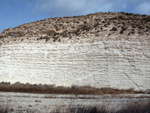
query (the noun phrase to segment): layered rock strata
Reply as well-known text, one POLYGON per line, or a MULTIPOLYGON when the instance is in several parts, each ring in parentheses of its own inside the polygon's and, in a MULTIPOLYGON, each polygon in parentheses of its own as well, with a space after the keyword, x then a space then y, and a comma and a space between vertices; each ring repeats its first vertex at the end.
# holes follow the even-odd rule
POLYGON ((150 89, 150 16, 146 15, 142 15, 123 13, 98 13, 85 16, 72 17, 56 18, 47 19, 27 24, 22 25, 15 28, 6 29, 2 32, 0 36, 0 81, 15 83, 16 82, 38 84, 52 84, 58 86, 70 86, 74 85, 83 86, 89 86, 99 88, 106 87, 122 89, 127 89, 132 88, 136 90, 146 90, 150 89))

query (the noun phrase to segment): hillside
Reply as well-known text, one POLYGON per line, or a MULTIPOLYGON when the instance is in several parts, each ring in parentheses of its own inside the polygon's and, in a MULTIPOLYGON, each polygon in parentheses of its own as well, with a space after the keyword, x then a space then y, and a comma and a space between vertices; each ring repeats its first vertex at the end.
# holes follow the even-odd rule
POLYGON ((45 84, 57 86, 62 86, 66 87, 79 86, 99 88, 131 89, 141 91, 150 91, 150 16, 146 15, 142 15, 123 13, 98 13, 96 14, 92 14, 85 16, 70 17, 56 18, 47 19, 31 23, 21 25, 15 28, 7 29, 2 32, 0 38, 0 82, 4 82, 17 83, 15 82, 34 84, 45 84))
POLYGON ((70 17, 58 18, 53 18, 42 20, 36 22, 25 24, 19 26, 14 28, 6 29, 2 32, 0 38, 6 42, 20 40, 20 38, 21 38, 21 42, 27 38, 22 38, 20 37, 28 37, 28 40, 32 40, 36 41, 41 40, 45 40, 45 42, 54 41, 61 41, 61 39, 66 38, 72 38, 77 39, 80 37, 85 38, 89 38, 87 37, 91 36, 97 37, 106 35, 104 36, 116 35, 127 36, 140 35, 138 36, 145 35, 149 35, 150 33, 150 16, 146 15, 142 15, 126 13, 95 13, 97 14, 92 14, 85 16, 70 17), (10 38, 11 36, 11 40, 5 39, 5 38, 5 37, 10 38), (31 38, 31 37, 35 37, 36 38, 31 38))

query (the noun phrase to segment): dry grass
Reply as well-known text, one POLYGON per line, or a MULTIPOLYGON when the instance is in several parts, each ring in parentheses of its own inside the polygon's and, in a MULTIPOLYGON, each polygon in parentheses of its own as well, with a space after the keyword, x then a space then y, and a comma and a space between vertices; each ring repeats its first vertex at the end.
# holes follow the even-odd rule
POLYGON ((137 103, 132 103, 127 106, 116 112, 114 113, 150 113, 150 101, 146 103, 139 103, 141 102, 137 103))
POLYGON ((0 104, 0 113, 8 113, 13 112, 13 109, 11 105, 5 104, 0 104))
POLYGON ((42 84, 37 85, 25 84, 17 83, 13 84, 7 83, 0 83, 0 91, 3 92, 15 92, 28 93, 32 93, 49 94, 72 94, 79 95, 77 94, 95 95, 112 94, 133 94, 142 93, 142 94, 146 92, 140 91, 135 91, 132 89, 125 90, 121 90, 109 88, 100 88, 102 89, 94 88, 89 86, 77 87, 79 86, 65 87, 57 87, 50 85, 40 85, 42 84))
MULTIPOLYGON (((150 101, 142 103, 138 102, 140 103, 129 103, 128 105, 124 106, 119 110, 118 111, 114 109, 110 110, 108 110, 107 106, 102 105, 100 106, 76 106, 67 108, 64 110, 61 109, 61 107, 57 106, 56 107, 51 113, 150 113, 150 101)), ((10 105, 0 104, 0 113, 36 113, 36 111, 26 109, 14 110, 12 106, 11 108, 10 105)))
POLYGON ((83 107, 73 108, 69 108, 67 112, 68 113, 108 113, 105 107, 106 106, 94 107, 96 106, 93 107, 89 106, 87 107, 83 107))
POLYGON ((129 103, 128 105, 124 106, 119 110, 118 111, 114 109, 113 109, 109 111, 107 107, 102 105, 103 106, 96 106, 98 107, 94 106, 88 106, 78 107, 80 106, 72 107, 68 108, 65 112, 62 112, 61 109, 57 109, 52 112, 55 113, 150 113, 150 101, 145 103, 139 103, 141 102, 137 103, 129 103))

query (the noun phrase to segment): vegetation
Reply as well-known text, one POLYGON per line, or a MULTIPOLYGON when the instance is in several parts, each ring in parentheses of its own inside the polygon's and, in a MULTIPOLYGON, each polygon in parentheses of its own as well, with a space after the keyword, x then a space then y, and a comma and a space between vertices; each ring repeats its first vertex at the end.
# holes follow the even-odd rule
POLYGON ((13 108, 9 105, 7 104, 3 104, 1 105, 0 103, 0 113, 8 113, 13 112, 13 108))
POLYGON ((80 86, 75 86, 75 85, 71 87, 65 87, 61 86, 57 87, 52 85, 46 85, 38 84, 40 85, 33 84, 35 85, 29 84, 23 84, 19 83, 19 82, 14 84, 6 83, 2 82, 4 83, 0 83, 0 91, 3 92, 16 92, 29 93, 33 93, 50 94, 72 94, 79 95, 77 94, 95 95, 112 94, 131 94, 144 93, 146 92, 140 91, 135 91, 132 89, 125 90, 121 89, 122 90, 117 89, 107 88, 100 88, 102 89, 95 88, 88 86, 84 86, 78 87, 80 86))
MULTIPOLYGON (((57 105, 56 109, 51 112, 52 113, 150 113, 150 100, 149 102, 143 103, 131 103, 127 105, 122 107, 121 109, 117 111, 114 109, 109 111, 106 106, 86 106, 78 107, 80 106, 70 107, 65 110, 67 111, 62 111, 57 105)), ((5 105, 0 105, 0 113, 36 113, 37 111, 36 112, 32 110, 28 110, 27 108, 22 110, 15 110, 8 105, 7 106, 5 105)))
MULTIPOLYGON (((124 106, 119 110, 118 111, 114 109, 109 111, 108 110, 106 107, 107 106, 102 106, 96 107, 94 106, 90 107, 92 106, 82 107, 72 107, 67 109, 67 112, 68 113, 150 113, 150 101, 146 103, 131 103, 125 106, 124 106)), ((66 113, 66 112, 60 112, 61 110, 59 112, 58 108, 55 112, 54 110, 53 113, 66 113)))

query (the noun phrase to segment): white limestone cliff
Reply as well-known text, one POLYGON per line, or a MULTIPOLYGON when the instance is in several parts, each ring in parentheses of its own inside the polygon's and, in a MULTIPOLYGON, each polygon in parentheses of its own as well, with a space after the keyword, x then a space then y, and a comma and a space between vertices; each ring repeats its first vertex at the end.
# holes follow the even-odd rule
POLYGON ((38 84, 53 84, 57 86, 70 86, 74 85, 83 86, 89 86, 99 88, 106 87, 122 89, 128 89, 132 88, 136 90, 145 90, 150 89, 150 16, 129 14, 123 13, 99 13, 85 16, 49 19, 19 26, 15 28, 11 29, 4 30, 0 37, 0 81, 15 83, 16 82, 38 84))

